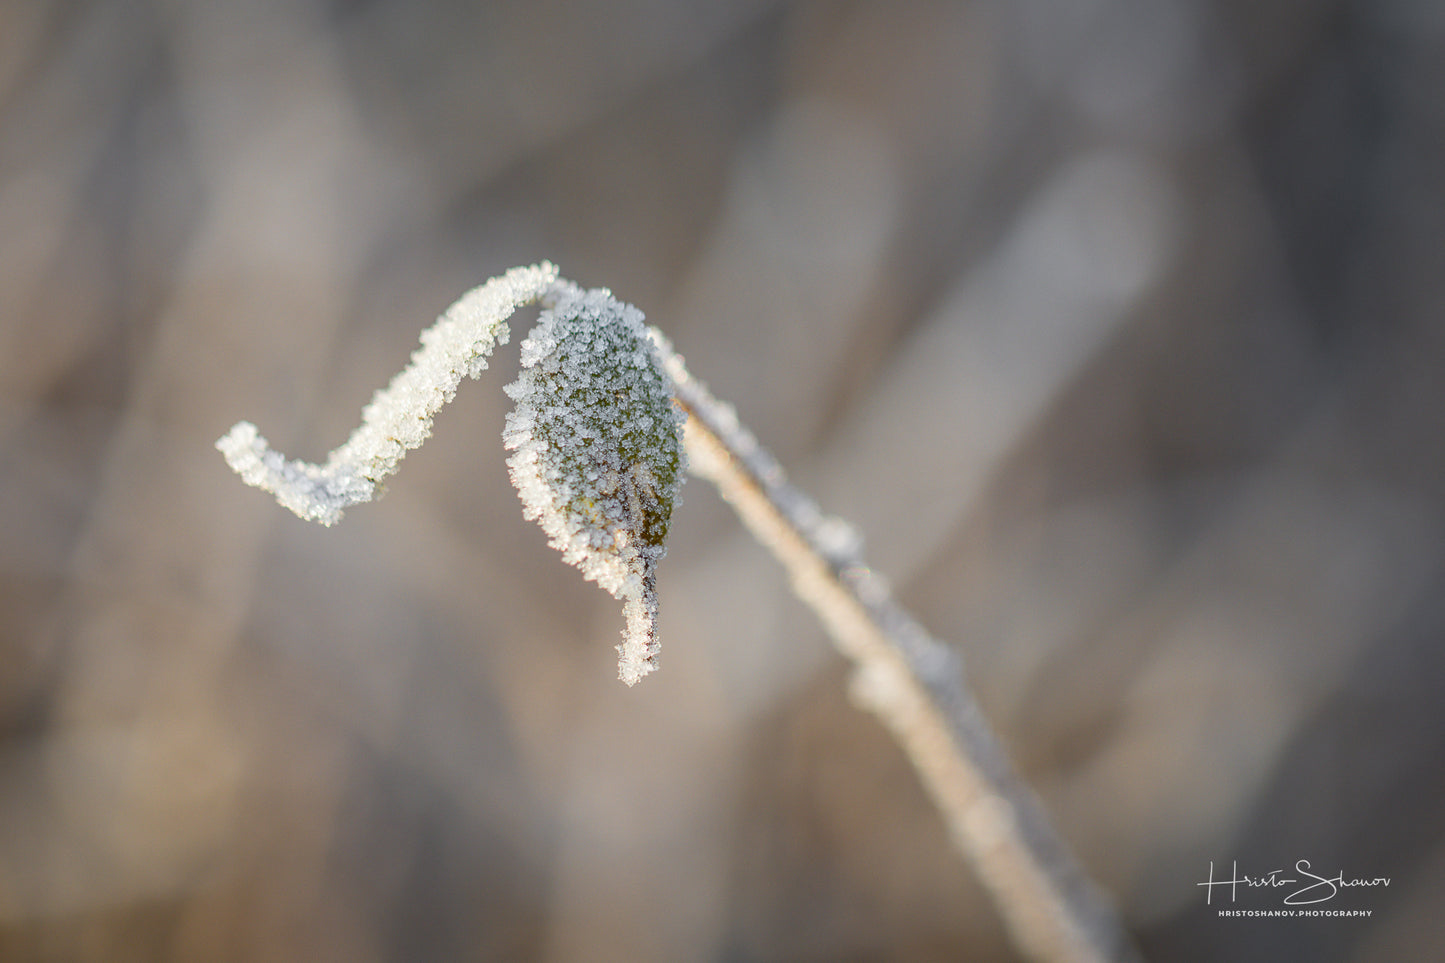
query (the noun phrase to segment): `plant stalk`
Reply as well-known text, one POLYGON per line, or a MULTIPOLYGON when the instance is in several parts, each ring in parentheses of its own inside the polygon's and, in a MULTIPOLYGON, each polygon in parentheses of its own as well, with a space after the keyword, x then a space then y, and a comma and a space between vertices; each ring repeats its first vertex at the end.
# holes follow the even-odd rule
POLYGON ((754 536, 782 562, 799 597, 815 611, 840 652, 854 663, 852 696, 877 715, 899 742, 943 816, 954 844, 971 862, 995 902, 1016 948, 1039 961, 1137 961, 1140 957, 1109 902, 1082 872, 1035 797, 1013 770, 1000 743, 964 683, 961 657, 931 636, 894 600, 885 582, 862 562, 857 539, 845 524, 823 515, 811 500, 787 481, 779 465, 737 419, 735 413, 688 373, 682 358, 653 330, 663 362, 673 380, 679 405, 689 414, 683 438, 692 472, 714 483, 754 536))

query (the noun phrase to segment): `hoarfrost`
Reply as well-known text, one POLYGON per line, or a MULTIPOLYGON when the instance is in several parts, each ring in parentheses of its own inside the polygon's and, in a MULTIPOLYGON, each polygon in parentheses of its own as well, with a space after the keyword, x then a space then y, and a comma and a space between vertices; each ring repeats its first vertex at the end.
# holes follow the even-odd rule
POLYGON ((537 521, 567 561, 624 603, 625 628, 619 651, 619 678, 630 686, 656 668, 656 573, 684 468, 680 431, 684 415, 672 402, 672 387, 640 310, 616 301, 606 289, 587 291, 559 278, 555 265, 544 263, 511 270, 464 295, 425 332, 407 367, 363 409, 361 426, 320 465, 288 459, 270 447, 251 422, 238 423, 215 444, 246 483, 272 493, 280 504, 305 519, 329 525, 340 520, 346 507, 375 499, 408 450, 418 447, 430 434, 434 416, 453 396, 463 376, 479 377, 495 345, 508 341, 507 320, 518 307, 541 300, 544 309, 535 328, 521 346, 522 374, 504 390, 516 403, 504 430, 510 473, 527 518, 537 521))
POLYGON ((434 416, 453 396, 463 376, 479 377, 495 345, 508 341, 507 319, 519 307, 537 301, 558 279, 557 267, 545 262, 539 265, 515 268, 460 297, 421 337, 422 346, 413 353, 410 363, 362 411, 362 422, 345 444, 333 451, 324 465, 289 460, 271 448, 252 423, 240 422, 215 444, 246 483, 274 494, 278 502, 302 518, 330 526, 340 520, 346 507, 378 498, 384 479, 395 472, 406 452, 419 446, 430 434, 434 416))
POLYGON ((683 470, 680 428, 684 415, 673 405, 671 386, 661 367, 641 312, 612 298, 604 288, 587 292, 559 283, 547 297, 548 306, 522 346, 523 367, 518 379, 504 390, 517 403, 504 432, 505 446, 514 453, 507 461, 527 517, 537 521, 566 560, 623 602, 627 625, 619 651, 619 678, 630 686, 657 667, 655 566, 665 552, 664 543, 683 470))

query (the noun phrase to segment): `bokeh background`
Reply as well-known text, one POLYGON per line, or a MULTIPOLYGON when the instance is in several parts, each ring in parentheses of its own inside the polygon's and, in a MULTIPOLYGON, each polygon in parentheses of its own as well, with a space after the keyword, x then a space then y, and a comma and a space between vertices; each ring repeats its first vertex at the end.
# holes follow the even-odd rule
POLYGON ((1445 8, 1433 0, 1004 0, 996 2, 531 2, 7 0, 0 7, 0 958, 9 961, 1012 960, 997 918, 894 745, 847 697, 847 669, 766 556, 704 483, 688 484, 661 575, 663 670, 629 691, 613 677, 621 606, 561 563, 518 509, 499 440, 523 322, 482 383, 467 384, 382 499, 330 531, 298 521, 230 474, 212 441, 245 417, 290 455, 317 459, 341 442, 441 308, 485 277, 543 258, 640 306, 824 506, 859 525, 871 560, 930 629, 964 653, 972 684, 1024 773, 1153 959, 1398 961, 1445 955, 1445 541, 1445 8), (1297 861, 1391 883, 1328 905, 1372 908, 1369 920, 1220 920, 1201 895, 1209 864, 1259 874, 1297 861))

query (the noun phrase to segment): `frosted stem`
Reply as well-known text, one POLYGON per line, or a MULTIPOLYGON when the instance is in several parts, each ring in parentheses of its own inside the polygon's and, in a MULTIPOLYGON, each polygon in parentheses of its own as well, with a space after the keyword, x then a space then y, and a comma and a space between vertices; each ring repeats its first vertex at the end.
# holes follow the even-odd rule
POLYGON ((789 573, 796 593, 820 618, 839 650, 854 663, 853 696, 877 715, 902 746, 945 819, 954 843, 971 861, 993 897, 1016 945, 1034 959, 1052 961, 1125 961, 1138 957, 1112 908, 1079 869, 1036 799, 1013 771, 1000 744, 965 685, 958 654, 932 637, 894 601, 887 586, 861 559, 859 541, 848 526, 823 514, 812 500, 788 483, 779 465, 738 420, 732 408, 718 401, 688 372, 681 358, 655 330, 654 337, 680 404, 689 413, 683 440, 692 472, 713 482, 757 539, 773 552, 789 573))
POLYGON ((494 346, 508 338, 507 318, 520 306, 541 301, 546 309, 522 347, 522 372, 506 392, 517 402, 504 432, 509 468, 527 517, 537 521, 567 561, 623 602, 627 627, 619 652, 619 677, 630 686, 657 667, 655 564, 661 557, 684 463, 676 402, 686 413, 685 447, 693 472, 714 482, 756 537, 783 563, 800 598, 814 608, 840 650, 856 664, 852 693, 893 731, 942 813, 955 843, 972 860, 1020 948, 1041 961, 1135 960, 1128 938, 1109 906, 1079 870, 1034 797, 1013 772, 1000 745, 964 684, 960 660, 895 604, 885 583, 862 562, 857 535, 788 483, 781 469, 728 408, 694 379, 659 331, 645 329, 641 312, 601 289, 583 292, 545 264, 514 269, 461 297, 424 333, 410 363, 364 408, 361 426, 321 465, 284 459, 245 421, 215 443, 238 474, 305 519, 333 525, 348 506, 373 499, 405 454, 428 438, 434 416, 453 397, 462 377, 480 375, 494 346))
POLYGON ((430 434, 434 416, 451 399, 464 376, 479 377, 495 345, 508 341, 507 320, 517 308, 540 300, 558 278, 557 267, 545 262, 539 265, 515 268, 460 297, 421 336, 422 346, 413 353, 410 363, 363 409, 361 424, 343 445, 331 452, 324 466, 291 459, 272 449, 251 422, 239 422, 215 444, 246 483, 274 494, 278 502, 302 518, 330 526, 341 519, 345 508, 374 499, 384 479, 395 472, 406 451, 417 448, 430 434))

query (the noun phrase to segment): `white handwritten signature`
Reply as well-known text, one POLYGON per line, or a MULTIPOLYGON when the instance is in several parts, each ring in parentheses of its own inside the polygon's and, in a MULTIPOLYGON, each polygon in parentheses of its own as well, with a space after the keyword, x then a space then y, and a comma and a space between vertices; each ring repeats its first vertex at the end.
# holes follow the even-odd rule
MULTIPOLYGON (((1342 889, 1360 887, 1370 888, 1390 885, 1390 878, 1346 878, 1342 871, 1333 877, 1320 876, 1310 871, 1311 861, 1302 859, 1297 861, 1294 868, 1299 875, 1314 881, 1285 895, 1283 903, 1287 905, 1307 905, 1331 900, 1342 889)), ((1238 887, 1274 889, 1302 882, 1300 878, 1283 877, 1283 870, 1276 869, 1260 876, 1241 875, 1237 870, 1237 859, 1233 864, 1230 880, 1218 880, 1214 879, 1214 862, 1210 861, 1209 880, 1195 884, 1206 888, 1206 904, 1211 904, 1213 888, 1220 886, 1230 887, 1231 903, 1237 898, 1238 887)))

